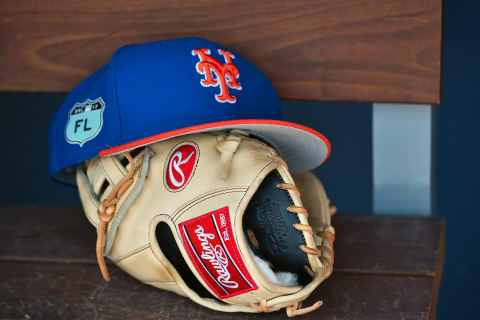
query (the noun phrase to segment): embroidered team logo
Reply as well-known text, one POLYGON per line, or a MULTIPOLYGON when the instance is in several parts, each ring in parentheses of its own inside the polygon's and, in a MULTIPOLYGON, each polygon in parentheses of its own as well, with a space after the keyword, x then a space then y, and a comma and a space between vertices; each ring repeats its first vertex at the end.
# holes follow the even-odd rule
POLYGON ((71 144, 79 144, 81 148, 84 143, 96 137, 99 133, 103 124, 103 112, 105 107, 105 103, 101 97, 94 100, 87 99, 87 100, 81 103, 76 103, 68 113, 68 118, 65 130, 65 137, 67 142, 71 144))
POLYGON ((237 82, 239 75, 239 71, 232 61, 235 57, 231 52, 225 50, 219 49, 218 50, 219 55, 223 56, 225 63, 223 64, 218 60, 211 56, 210 49, 197 49, 192 51, 192 55, 197 55, 200 61, 196 65, 196 71, 200 74, 206 77, 200 81, 201 85, 205 87, 220 87, 220 93, 216 94, 215 98, 218 102, 225 103, 225 102, 234 103, 238 100, 236 97, 230 94, 229 89, 242 90, 242 85, 237 82))
POLYGON ((171 191, 179 191, 185 187, 193 175, 199 156, 198 146, 190 142, 186 142, 176 146, 171 152, 167 160, 164 171, 164 182, 167 188, 171 191))

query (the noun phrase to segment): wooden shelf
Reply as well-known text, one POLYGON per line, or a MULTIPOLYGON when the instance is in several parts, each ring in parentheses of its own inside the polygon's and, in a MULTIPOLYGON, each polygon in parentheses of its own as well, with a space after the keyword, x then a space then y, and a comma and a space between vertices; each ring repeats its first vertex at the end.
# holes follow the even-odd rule
POLYGON ((0 71, 0 91, 67 92, 95 70, 107 63, 114 50, 127 44, 194 36, 210 39, 237 51, 260 68, 272 81, 283 99, 326 101, 353 101, 440 104, 442 21, 442 0, 409 0, 397 1, 375 0, 305 0, 299 1, 277 0, 219 1, 218 0, 169 2, 165 1, 95 0, 69 1, 3 0, 0 9, 0 38, 2 45, 0 59, 4 62, 0 71))
MULTIPOLYGON (((0 318, 15 319, 30 317, 34 319, 55 318, 154 319, 269 319, 286 317, 283 311, 269 314, 227 314, 205 309, 185 298, 141 284, 113 265, 108 266, 113 280, 107 283, 103 280, 96 264, 95 253, 95 231, 78 207, 65 207, 30 205, 2 205, 0 211, 0 318)), ((443 219, 433 218, 400 218, 393 217, 336 215, 333 222, 337 231, 335 246, 336 252, 335 273, 321 285, 305 303, 320 299, 326 303, 319 310, 302 317, 304 319, 433 319, 444 259, 445 228, 443 219)))

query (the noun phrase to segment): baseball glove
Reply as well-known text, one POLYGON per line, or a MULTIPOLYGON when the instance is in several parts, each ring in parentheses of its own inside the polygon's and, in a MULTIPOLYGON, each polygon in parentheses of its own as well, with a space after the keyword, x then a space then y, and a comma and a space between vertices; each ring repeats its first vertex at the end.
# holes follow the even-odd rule
POLYGON ((321 301, 303 309, 300 305, 322 281, 331 275, 333 268, 333 252, 334 232, 330 217, 333 212, 321 183, 309 172, 292 177, 286 164, 275 149, 260 139, 242 131, 234 130, 229 132, 197 133, 173 138, 110 157, 96 157, 78 166, 76 178, 83 207, 89 221, 97 228, 98 234, 96 249, 99 266, 105 279, 109 280, 104 256, 135 278, 147 284, 185 296, 205 307, 226 312, 270 312, 285 308, 288 316, 303 314, 316 309, 321 305, 321 301))

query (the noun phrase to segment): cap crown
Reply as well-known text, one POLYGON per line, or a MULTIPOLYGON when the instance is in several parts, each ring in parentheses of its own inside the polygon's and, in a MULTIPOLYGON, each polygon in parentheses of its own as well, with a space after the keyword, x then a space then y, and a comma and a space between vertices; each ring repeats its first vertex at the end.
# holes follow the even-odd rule
POLYGON ((109 63, 97 71, 73 89, 51 119, 49 134, 49 176, 53 176, 63 169, 96 156, 103 150, 162 133, 187 127, 221 121, 241 119, 281 119, 281 105, 277 93, 266 77, 252 64, 233 51, 208 40, 193 38, 184 38, 122 47, 114 53, 109 63))

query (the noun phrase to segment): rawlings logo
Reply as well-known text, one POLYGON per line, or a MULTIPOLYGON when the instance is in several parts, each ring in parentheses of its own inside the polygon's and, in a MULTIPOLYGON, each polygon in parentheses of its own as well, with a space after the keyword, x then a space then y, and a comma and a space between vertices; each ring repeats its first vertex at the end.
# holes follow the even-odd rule
POLYGON ((237 245, 232 228, 228 206, 224 207, 180 223, 179 228, 185 249, 199 276, 204 280, 206 284, 218 298, 223 299, 254 290, 258 288, 248 271, 245 265, 237 245))
POLYGON ((236 57, 230 52, 222 49, 218 49, 218 53, 224 57, 225 63, 223 64, 219 61, 210 55, 211 54, 210 49, 203 49, 197 49, 192 51, 192 55, 197 55, 200 60, 196 65, 196 71, 200 74, 206 77, 200 81, 202 86, 207 87, 214 86, 212 87, 220 86, 220 93, 215 95, 215 99, 219 102, 224 103, 224 102, 235 103, 237 99, 229 93, 228 88, 242 90, 242 85, 236 81, 239 76, 239 70, 231 61, 236 57))
POLYGON ((188 142, 179 145, 173 149, 168 158, 166 167, 165 168, 164 181, 168 189, 172 191, 178 191, 186 185, 193 174, 193 171, 198 160, 198 151, 196 145, 188 142))
POLYGON ((231 276, 228 270, 228 259, 224 250, 220 245, 213 246, 209 241, 210 238, 212 240, 216 238, 213 234, 209 233, 205 233, 203 226, 197 225, 195 232, 200 243, 202 248, 201 258, 209 262, 217 273, 218 276, 217 279, 219 283, 228 288, 238 288, 238 283, 234 281, 230 280, 231 276))

